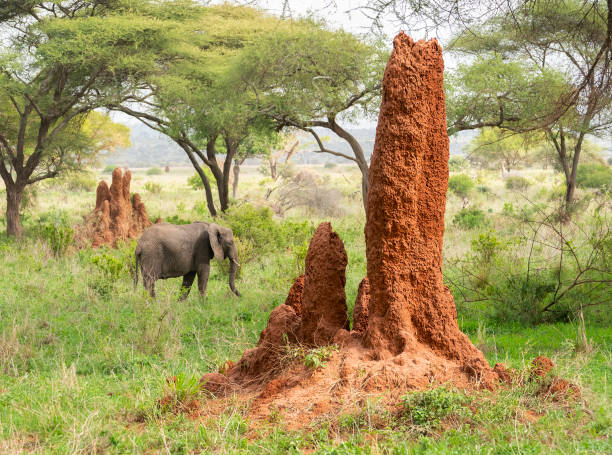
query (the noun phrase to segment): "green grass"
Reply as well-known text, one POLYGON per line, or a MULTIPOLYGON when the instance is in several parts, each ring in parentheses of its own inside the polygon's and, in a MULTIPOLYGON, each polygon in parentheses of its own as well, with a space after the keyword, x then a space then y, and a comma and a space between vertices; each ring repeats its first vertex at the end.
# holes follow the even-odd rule
MULTIPOLYGON (((609 381, 612 363, 612 330, 609 317, 594 310, 587 315, 586 333, 593 347, 584 350, 578 323, 564 322, 525 326, 514 322, 489 319, 486 313, 459 306, 459 325, 483 351, 491 364, 501 362, 522 371, 536 355, 547 355, 556 362, 555 373, 581 386, 583 394, 579 401, 558 403, 538 397, 536 384, 466 396, 450 389, 447 396, 415 395, 408 401, 417 411, 396 412, 383 404, 385 397, 369 397, 353 412, 313 424, 312 428, 297 432, 284 430, 281 414, 266 425, 255 428, 248 419, 248 403, 231 403, 219 419, 195 418, 166 411, 157 404, 168 388, 167 377, 181 377, 181 389, 189 393, 191 380, 206 372, 215 371, 229 359, 237 360, 245 349, 254 346, 271 310, 283 302, 294 277, 301 273, 294 252, 281 248, 257 255, 243 266, 237 286, 244 296, 238 299, 229 292, 226 273, 218 263, 213 264, 205 302, 193 291, 185 302, 176 302, 180 279, 157 281, 157 300, 149 300, 140 286, 135 292, 128 272, 112 283, 92 261, 93 252, 84 250, 56 257, 46 243, 34 237, 33 220, 22 243, 0 241, 0 453, 160 453, 280 454, 308 452, 321 454, 496 453, 609 453, 612 420, 609 381), (525 416, 528 411, 542 416, 531 422, 525 416), (412 419, 414 415, 434 418, 412 419)), ((331 221, 345 243, 349 260, 346 291, 350 311, 366 269, 363 220, 357 200, 349 216, 331 221)), ((188 188, 185 175, 159 175, 164 188, 174 177, 182 186, 145 199, 150 214, 196 219, 199 215, 194 207, 202 194, 188 188), (176 210, 176 200, 180 197, 186 206, 176 210)), ((76 220, 95 201, 91 191, 78 195, 69 203, 58 203, 63 193, 59 190, 43 192, 30 221, 54 206, 72 212, 76 220)), ((452 228, 451 220, 463 203, 450 195, 444 256, 453 257, 465 254, 475 233, 452 228)), ((499 182, 486 174, 474 179, 502 197, 490 199, 488 194, 472 193, 481 207, 499 215, 505 201, 521 202, 499 182)), ((258 201, 264 191, 257 186, 258 175, 245 172, 242 197, 258 201)), ((136 172, 133 184, 137 191, 149 179, 136 172)), ((332 182, 342 186, 346 180, 330 172, 332 182)), ((405 402, 399 399, 394 407, 401 410, 405 402)), ((536 185, 527 191, 534 196, 539 190, 536 185)))

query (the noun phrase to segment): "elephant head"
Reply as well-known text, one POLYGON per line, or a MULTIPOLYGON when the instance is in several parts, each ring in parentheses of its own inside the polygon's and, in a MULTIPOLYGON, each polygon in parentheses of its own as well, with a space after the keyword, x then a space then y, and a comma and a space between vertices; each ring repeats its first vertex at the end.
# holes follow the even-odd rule
POLYGON ((229 285, 230 289, 238 296, 242 295, 235 289, 235 278, 238 265, 238 254, 232 230, 228 228, 215 224, 211 223, 208 227, 209 242, 216 260, 221 261, 227 258, 230 260, 229 285))

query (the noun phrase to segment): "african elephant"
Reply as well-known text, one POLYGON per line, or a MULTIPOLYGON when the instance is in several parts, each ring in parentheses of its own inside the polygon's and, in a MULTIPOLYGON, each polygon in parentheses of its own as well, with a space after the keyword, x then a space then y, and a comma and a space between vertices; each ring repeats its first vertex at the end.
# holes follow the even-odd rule
POLYGON ((154 287, 156 279, 164 279, 183 276, 182 293, 180 300, 184 300, 188 295, 196 274, 198 278, 198 288, 203 298, 205 294, 210 270, 210 261, 213 257, 221 262, 226 258, 230 259, 229 287, 236 296, 242 295, 235 289, 235 278, 238 265, 237 249, 231 229, 211 223, 196 222, 188 225, 175 225, 167 223, 158 223, 146 229, 140 238, 135 251, 136 271, 134 283, 135 288, 138 282, 138 267, 140 263, 144 286, 151 296, 155 297, 154 287))

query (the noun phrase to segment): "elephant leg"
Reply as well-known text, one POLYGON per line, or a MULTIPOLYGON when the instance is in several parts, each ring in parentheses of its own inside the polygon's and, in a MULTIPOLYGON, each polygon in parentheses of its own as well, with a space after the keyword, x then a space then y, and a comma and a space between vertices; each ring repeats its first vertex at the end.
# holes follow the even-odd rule
POLYGON ((155 288, 154 290, 155 284, 155 280, 151 278, 147 277, 148 278, 143 278, 145 288, 152 298, 155 298, 155 288))
POLYGON ((184 300, 188 297, 192 285, 196 275, 196 272, 190 272, 183 276, 183 280, 181 288, 181 296, 179 300, 184 300))
POLYGON ((155 298, 155 293, 154 286, 155 288, 156 275, 152 271, 151 267, 145 267, 143 264, 141 267, 141 271, 143 282, 145 289, 150 295, 153 298, 155 298))
POLYGON ((209 279, 210 267, 210 263, 206 263, 201 265, 198 269, 198 285, 199 291, 203 299, 205 297, 208 279, 209 279))

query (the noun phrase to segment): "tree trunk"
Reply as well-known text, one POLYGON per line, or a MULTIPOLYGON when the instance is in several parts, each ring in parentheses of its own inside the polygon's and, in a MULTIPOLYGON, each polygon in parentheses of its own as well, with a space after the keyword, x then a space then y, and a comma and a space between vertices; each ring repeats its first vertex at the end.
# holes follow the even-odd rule
POLYGON ((217 179, 217 185, 218 187, 221 210, 225 212, 229 207, 229 180, 233 159, 237 151, 239 145, 239 141, 232 139, 224 138, 226 145, 226 156, 223 165, 222 173, 217 165, 218 172, 214 174, 216 178, 219 172, 221 177, 217 179))
POLYGON ((574 150, 574 155, 573 155, 571 171, 568 175, 566 172, 566 185, 565 206, 565 210, 569 218, 570 215, 571 207, 574 201, 574 194, 576 186, 577 168, 578 170, 579 159, 581 152, 581 148, 584 138, 585 134, 581 132, 575 145, 574 150))
POLYGON ((237 159, 234 160, 234 164, 233 171, 234 177, 232 191, 232 195, 233 199, 237 199, 237 194, 238 186, 240 171, 240 166, 244 163, 245 159, 245 158, 239 160, 237 159))
POLYGON ((369 167, 362 148, 359 142, 347 131, 338 125, 333 118, 329 119, 330 129, 340 137, 347 141, 351 148, 355 157, 358 166, 362 174, 362 196, 364 208, 367 213, 367 199, 369 187, 369 167))
POLYGON ((213 217, 217 217, 217 212, 214 204, 214 200, 211 187, 207 177, 190 148, 190 146, 184 142, 178 141, 178 143, 183 149, 186 153, 194 168, 198 174, 203 184, 205 192, 208 210, 213 217))
POLYGON ((6 187, 7 203, 6 215, 7 227, 7 237, 15 236, 21 238, 23 231, 20 220, 20 212, 22 199, 23 195, 24 187, 10 185, 6 187))
POLYGON ((270 175, 273 181, 276 181, 278 177, 277 173, 277 169, 278 159, 270 157, 269 161, 270 169, 270 175))

